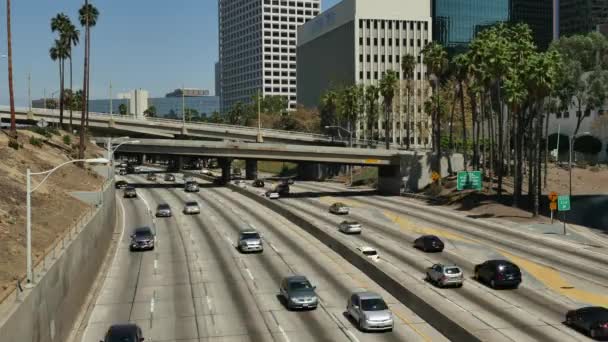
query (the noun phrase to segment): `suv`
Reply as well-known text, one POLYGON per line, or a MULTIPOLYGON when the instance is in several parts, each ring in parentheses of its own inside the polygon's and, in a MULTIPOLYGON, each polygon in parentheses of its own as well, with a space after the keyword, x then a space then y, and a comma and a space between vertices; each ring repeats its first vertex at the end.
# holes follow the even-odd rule
POLYGON ((131 251, 142 250, 153 250, 155 243, 155 238, 150 227, 139 227, 141 228, 136 228, 131 236, 131 240, 130 249, 131 251))
POLYGON ((157 205, 156 216, 157 217, 170 217, 172 216, 172 212, 170 207, 168 204, 164 203, 157 205))
POLYGON ((288 309, 291 310, 297 308, 310 309, 316 309, 318 303, 318 299, 315 292, 316 287, 311 285, 311 284, 305 276, 290 276, 282 279, 280 286, 280 293, 283 298, 288 309))
POLYGON ((124 198, 135 198, 137 197, 137 193, 135 188, 132 186, 127 186, 124 190, 124 198))
POLYGON ((463 284, 464 279, 462 270, 458 266, 452 265, 436 264, 426 270, 426 279, 430 282, 436 284, 437 286, 444 287, 450 285, 454 285, 460 288, 463 284))
POLYGON ((282 197, 286 197, 289 195, 290 189, 289 185, 285 183, 281 183, 276 186, 274 190, 279 193, 280 196, 282 197))
POLYGON ((348 298, 346 309, 347 314, 358 324, 358 328, 363 331, 372 330, 385 330, 392 331, 394 324, 392 314, 382 297, 380 295, 373 292, 355 292, 348 298))
POLYGON ((444 248, 444 244, 437 236, 431 235, 425 235, 418 238, 414 241, 414 247, 421 250, 425 252, 442 252, 444 248))
POLYGON ((522 281, 522 276, 519 267, 513 263, 505 260, 490 260, 475 266, 474 271, 474 277, 480 282, 488 284, 493 288, 502 287, 508 287, 517 288, 522 281))
POLYGON ((185 192, 199 192, 199 187, 197 183, 195 182, 187 182, 185 185, 185 192))
POLYGON ((237 240, 237 247, 241 253, 249 252, 263 252, 263 243, 261 237, 257 231, 253 230, 243 230, 238 233, 237 240))
POLYGON ((135 324, 121 324, 119 325, 112 325, 108 330, 105 335, 104 340, 99 342, 140 342, 144 341, 143 333, 140 327, 135 324))

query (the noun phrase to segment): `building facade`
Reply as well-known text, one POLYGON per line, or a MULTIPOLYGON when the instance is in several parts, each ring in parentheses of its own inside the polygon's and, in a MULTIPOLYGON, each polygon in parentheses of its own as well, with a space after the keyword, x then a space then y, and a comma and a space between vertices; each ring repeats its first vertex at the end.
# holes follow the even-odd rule
MULTIPOLYGON (((599 139, 602 143, 602 149, 598 155, 591 158, 599 162, 608 162, 608 104, 603 109, 583 112, 584 118, 581 123, 577 136, 585 135, 589 134, 599 139)), ((548 135, 559 133, 572 138, 577 124, 578 119, 577 108, 572 107, 567 111, 562 112, 555 114, 550 114, 548 135)), ((568 160, 567 152, 560 156, 560 160, 564 161, 568 160)), ((551 150, 556 146, 550 146, 551 150)))
POLYGON ((192 88, 179 88, 181 89, 176 89, 172 92, 165 95, 165 97, 196 97, 209 96, 210 94, 209 90, 204 89, 192 88))
POLYGON ((221 66, 221 111, 227 111, 238 102, 249 103, 260 92, 260 96, 284 96, 288 98, 290 110, 296 108, 296 40, 297 28, 320 13, 320 0, 218 0, 219 22, 219 62, 221 66))
POLYGON ((576 34, 583 34, 591 32, 597 29, 598 25, 604 24, 608 23, 608 1, 604 0, 559 0, 559 10, 560 8, 559 18, 560 36, 568 36, 576 34))
POLYGON ((484 29, 501 22, 520 22, 527 23, 533 31, 534 39, 537 46, 542 49, 546 49, 549 45, 553 38, 553 0, 494 0, 490 1, 484 0, 432 0, 433 32, 433 39, 447 48, 449 54, 453 55, 465 51, 470 43, 477 34, 484 29))
MULTIPOLYGON (((428 92, 428 82, 426 82, 426 68, 423 63, 422 48, 432 40, 432 25, 429 1, 413 0, 383 0, 381 7, 376 0, 344 0, 298 29, 297 66, 297 95, 298 103, 307 107, 317 107, 323 94, 330 89, 356 84, 361 85, 379 85, 379 81, 388 70, 396 71, 399 76, 399 89, 394 99, 394 112, 391 116, 392 120, 390 133, 393 143, 406 144, 406 127, 412 127, 410 141, 414 147, 430 146, 430 117, 423 111, 423 104, 428 92), (405 91, 406 81, 400 65, 400 58, 406 54, 413 54, 418 62, 414 71, 413 90, 413 103, 409 122, 407 121, 405 91)), ((384 120, 381 112, 376 123, 371 126, 367 125, 366 115, 357 125, 356 132, 357 138, 384 138, 384 120), (378 134, 372 137, 372 132, 378 134)))

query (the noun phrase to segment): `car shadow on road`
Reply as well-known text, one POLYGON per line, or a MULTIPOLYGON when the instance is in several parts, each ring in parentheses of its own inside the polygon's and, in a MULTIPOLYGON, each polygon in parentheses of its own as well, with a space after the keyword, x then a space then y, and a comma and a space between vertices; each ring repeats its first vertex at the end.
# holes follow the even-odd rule
MULTIPOLYGON (((149 189, 175 189, 173 188, 181 189, 185 188, 183 183, 136 183, 128 182, 129 186, 132 186, 136 188, 149 189)), ((199 183, 199 188, 202 189, 211 188, 215 188, 220 187, 214 184, 204 183, 199 183)))
POLYGON ((291 198, 317 198, 330 196, 337 197, 348 197, 365 196, 369 196, 380 195, 376 190, 372 191, 365 191, 355 192, 351 191, 343 192, 318 192, 310 191, 294 193, 290 193, 288 197, 291 198))

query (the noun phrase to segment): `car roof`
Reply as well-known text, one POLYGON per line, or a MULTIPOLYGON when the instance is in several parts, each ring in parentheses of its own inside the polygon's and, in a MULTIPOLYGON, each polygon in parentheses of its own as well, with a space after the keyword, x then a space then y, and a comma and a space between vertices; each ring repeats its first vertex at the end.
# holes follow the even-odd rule
POLYGON ((252 233, 259 233, 254 229, 241 229, 243 230, 239 230, 239 234, 252 233))
POLYGON ((198 202, 194 201, 188 201, 184 203, 187 205, 198 205, 198 202))
POLYGON ((588 306, 590 307, 586 307, 580 308, 576 310, 575 311, 583 313, 608 313, 608 308, 601 307, 597 306, 588 306))
POLYGON ((169 204, 165 203, 160 203, 159 202, 158 207, 169 207, 169 204))
POLYGON ((294 275, 292 276, 288 276, 284 278, 287 282, 305 281, 309 281, 308 280, 305 276, 301 275, 294 275))
POLYGON ((363 246, 359 247, 356 247, 363 252, 370 251, 376 251, 376 249, 372 247, 368 246, 363 246))
POLYGON ((144 226, 146 227, 139 227, 134 229, 135 234, 136 233, 149 232, 151 233, 152 231, 150 227, 144 226))
POLYGON ((419 238, 426 239, 440 239, 435 235, 424 235, 419 238))
POLYGON ((118 324, 110 326, 109 330, 114 331, 138 331, 136 330, 140 328, 135 324, 118 324))
POLYGON ((368 291, 362 291, 361 292, 357 292, 353 293, 355 294, 361 299, 382 299, 382 296, 374 292, 368 291))
POLYGON ((494 260, 490 260, 486 261, 486 263, 496 265, 511 265, 516 266, 515 264, 507 260, 501 259, 492 259, 494 260))

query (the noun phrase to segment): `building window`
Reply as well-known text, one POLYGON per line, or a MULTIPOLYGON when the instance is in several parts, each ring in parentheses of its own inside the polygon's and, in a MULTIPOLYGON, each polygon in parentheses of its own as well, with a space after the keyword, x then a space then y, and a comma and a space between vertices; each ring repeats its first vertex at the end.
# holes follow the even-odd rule
POLYGON ((359 62, 363 62, 363 56, 361 53, 359 56, 359 62))
POLYGON ((363 71, 360 71, 359 75, 359 79, 362 80, 363 78, 363 74, 364 76, 363 71))
POLYGON ((376 38, 374 38, 374 46, 377 46, 378 44, 378 39, 376 38))
POLYGON ((562 117, 562 113, 561 112, 557 112, 556 114, 556 118, 558 118, 558 119, 562 117))
POLYGON ((569 118, 569 111, 565 111, 563 114, 563 118, 565 118, 565 119, 569 118))
POLYGON ((363 44, 363 37, 360 37, 359 40, 359 45, 362 46, 363 44))
POLYGON ((377 63, 378 61, 378 55, 374 55, 374 62, 377 63))
POLYGON ((369 42, 371 42, 369 37, 367 38, 366 39, 366 44, 368 47, 371 43, 369 42))
POLYGON ((371 62, 371 55, 367 54, 369 55, 366 55, 366 59, 368 63, 371 62))
POLYGON ((392 55, 389 55, 388 58, 389 63, 390 63, 394 62, 392 60, 392 55))
POLYGON ((367 71, 367 78, 368 80, 371 79, 371 72, 369 71, 367 71))

